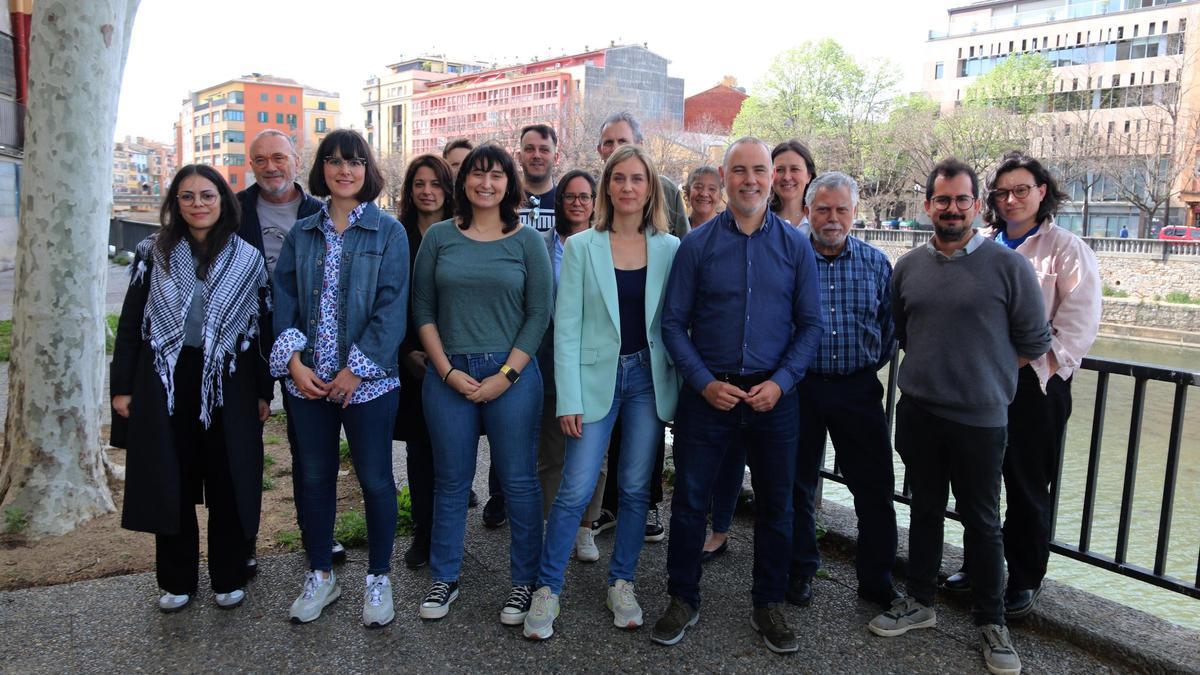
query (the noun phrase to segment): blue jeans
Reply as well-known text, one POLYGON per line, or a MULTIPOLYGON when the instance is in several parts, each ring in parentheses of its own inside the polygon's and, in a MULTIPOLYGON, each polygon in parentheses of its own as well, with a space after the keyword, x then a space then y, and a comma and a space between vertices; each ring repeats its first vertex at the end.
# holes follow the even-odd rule
POLYGON ((613 403, 607 415, 599 421, 583 424, 582 438, 567 438, 562 479, 548 518, 538 585, 549 586, 554 594, 561 593, 565 571, 583 511, 592 498, 614 424, 620 415, 623 443, 618 473, 619 505, 613 554, 610 559, 608 584, 612 584, 619 580, 634 581, 638 558, 643 544, 651 475, 659 440, 663 437, 664 424, 658 417, 648 348, 636 353, 619 357, 613 403))
POLYGON ((719 471, 729 448, 740 443, 746 446, 756 503, 752 598, 755 608, 784 600, 792 538, 792 491, 798 435, 798 398, 795 391, 783 395, 771 411, 758 413, 742 402, 729 411, 719 411, 712 407, 691 386, 684 386, 679 397, 674 453, 676 472, 668 549, 668 592, 696 608, 700 606, 699 583, 701 575, 700 559, 706 530, 706 517, 719 471))
MULTIPOLYGON (((542 542, 542 499, 537 473, 537 451, 543 393, 542 379, 536 361, 531 360, 518 381, 495 400, 482 404, 473 403, 444 383, 430 365, 422 386, 424 412, 433 447, 434 475, 433 533, 430 554, 430 568, 433 581, 453 582, 458 580, 461 568, 469 493, 475 473, 480 430, 487 434, 492 466, 496 468, 505 496, 510 528, 510 572, 512 585, 532 585, 536 578, 538 559, 542 542)), ((450 364, 479 381, 498 372, 508 357, 508 352, 450 355, 450 364)))
POLYGON ((711 503, 711 524, 713 533, 729 533, 744 480, 747 454, 744 446, 739 443, 728 448, 716 480, 711 503))
POLYGON ((313 400, 298 398, 285 391, 284 395, 289 397, 289 423, 294 430, 294 451, 299 461, 295 467, 297 520, 302 526, 302 536, 311 569, 326 571, 332 570, 331 554, 336 504, 336 482, 339 463, 340 428, 345 428, 354 469, 363 493, 368 534, 368 574, 385 574, 389 572, 397 521, 396 491, 392 469, 392 433, 400 392, 396 389, 369 401, 345 407, 325 400, 313 400))

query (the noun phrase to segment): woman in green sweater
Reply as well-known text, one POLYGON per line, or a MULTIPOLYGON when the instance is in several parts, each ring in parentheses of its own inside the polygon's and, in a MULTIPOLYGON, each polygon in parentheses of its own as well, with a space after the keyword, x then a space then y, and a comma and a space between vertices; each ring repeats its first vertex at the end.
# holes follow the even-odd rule
POLYGON ((534 357, 550 319, 552 303, 551 265, 545 244, 537 231, 520 225, 517 212, 523 193, 512 158, 504 149, 488 143, 473 150, 464 161, 453 187, 457 217, 432 225, 424 235, 414 268, 413 320, 429 361, 422 391, 426 419, 433 446, 435 477, 433 531, 430 564, 433 585, 419 608, 422 619, 440 619, 448 613, 450 604, 457 598, 469 491, 474 475, 480 430, 487 434, 493 466, 497 469, 507 502, 511 534, 511 591, 500 613, 501 623, 521 626, 528 611, 542 543, 542 501, 537 474, 537 449, 543 390, 541 375, 534 357))

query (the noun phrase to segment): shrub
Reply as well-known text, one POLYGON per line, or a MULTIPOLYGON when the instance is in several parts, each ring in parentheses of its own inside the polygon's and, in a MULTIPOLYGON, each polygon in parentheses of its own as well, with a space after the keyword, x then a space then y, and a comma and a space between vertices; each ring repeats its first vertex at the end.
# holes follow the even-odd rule
POLYGON ((1119 289, 1113 288, 1105 284, 1102 288, 1102 295, 1105 297, 1124 298, 1129 297, 1129 292, 1119 289))
POLYGON ((407 535, 411 534, 413 530, 413 522, 411 510, 412 507, 409 487, 405 486, 397 494, 397 526, 396 530, 398 534, 407 535))
POLYGON ((347 547, 356 546, 364 546, 367 542, 367 528, 365 516, 354 510, 337 515, 334 527, 334 539, 347 547))
POLYGON ((5 510, 5 529, 8 534, 21 534, 28 526, 28 515, 24 509, 17 507, 10 507, 5 510))
POLYGON ((1200 304, 1200 298, 1193 299, 1187 292, 1176 291, 1172 291, 1167 293, 1163 299, 1166 303, 1185 304, 1200 304))

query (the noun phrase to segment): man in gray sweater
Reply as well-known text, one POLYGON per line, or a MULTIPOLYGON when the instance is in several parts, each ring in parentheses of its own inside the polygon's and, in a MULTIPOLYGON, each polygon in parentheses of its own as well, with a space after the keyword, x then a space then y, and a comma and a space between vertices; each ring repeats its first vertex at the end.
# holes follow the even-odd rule
POLYGON ((985 661, 992 673, 1019 673, 1021 665, 1005 626, 1003 595, 1004 558, 999 507, 1001 472, 1006 439, 1007 410, 1016 390, 1019 368, 1048 351, 1051 337, 1036 276, 1025 258, 971 229, 980 208, 977 175, 959 160, 947 159, 935 166, 927 181, 925 208, 936 230, 930 242, 904 255, 896 264, 892 280, 892 304, 897 338, 905 354, 898 373, 902 397, 896 409, 896 448, 904 461, 912 495, 910 526, 908 595, 869 623, 871 632, 888 637, 937 624, 933 605, 943 545, 944 512, 951 487, 972 553, 973 616, 981 631, 985 661))

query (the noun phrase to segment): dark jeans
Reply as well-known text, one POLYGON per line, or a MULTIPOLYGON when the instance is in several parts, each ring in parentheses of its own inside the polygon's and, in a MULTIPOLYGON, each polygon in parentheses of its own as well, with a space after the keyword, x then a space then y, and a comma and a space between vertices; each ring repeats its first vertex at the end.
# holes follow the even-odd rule
POLYGON ((794 491, 794 523, 791 575, 811 578, 816 574, 821 562, 816 539, 815 516, 815 490, 824 452, 826 430, 832 439, 839 467, 853 496, 858 523, 856 569, 859 586, 867 591, 882 591, 891 588, 897 545, 897 532, 893 498, 895 482, 890 439, 882 402, 883 388, 874 371, 865 370, 847 377, 826 379, 812 372, 798 384, 800 415, 800 435, 794 491))
MULTIPOLYGON (((619 416, 615 422, 608 448, 607 474, 603 498, 602 507, 615 515, 619 510, 619 471, 622 430, 622 423, 619 416)), ((661 502, 663 498, 663 473, 665 458, 665 434, 658 442, 650 483, 650 508, 656 508, 661 502)))
POLYGON ((747 454, 745 446, 738 442, 727 449, 715 483, 711 503, 711 525, 713 533, 728 533, 731 527, 733 518, 744 481, 747 454))
POLYGON ((199 349, 184 347, 174 370, 175 406, 171 421, 174 445, 180 467, 180 525, 178 534, 155 536, 157 583, 163 591, 178 595, 193 595, 198 590, 199 536, 195 505, 204 502, 208 512, 208 563, 212 588, 215 593, 227 593, 245 586, 244 548, 246 539, 239 520, 224 434, 222 408, 213 409, 210 425, 206 430, 199 419, 201 380, 203 357, 199 349))
POLYGON ((943 550, 945 509, 949 491, 953 490, 968 546, 972 549, 972 611, 976 625, 1005 625, 1003 599, 1004 554, 999 515, 1000 480, 1007 432, 1006 427, 973 427, 948 420, 930 413, 908 397, 902 397, 896 410, 896 447, 904 462, 912 496, 910 509, 908 594, 926 606, 933 606, 943 550))
POLYGON ((331 554, 336 506, 336 481, 340 461, 338 449, 341 429, 345 429, 354 469, 363 493, 368 539, 368 574, 384 574, 389 573, 397 520, 396 490, 392 470, 392 434, 400 390, 395 389, 372 400, 346 407, 324 400, 300 399, 288 393, 295 434, 295 452, 300 462, 294 470, 293 478, 298 484, 296 505, 304 543, 311 569, 327 571, 332 568, 331 554))
POLYGON ((798 403, 795 391, 782 396, 771 411, 758 414, 742 402, 729 411, 714 410, 692 387, 683 386, 675 418, 678 423, 674 454, 676 473, 668 550, 668 593, 698 608, 700 604, 699 583, 701 576, 700 558, 706 531, 706 514, 710 506, 714 486, 728 448, 739 442, 747 448, 756 503, 752 597, 755 608, 782 601, 786 586, 792 534, 792 489, 798 433, 798 403))
POLYGON ((432 445, 423 440, 411 440, 406 442, 407 472, 411 503, 411 514, 413 522, 413 540, 429 542, 432 530, 434 487, 434 477, 432 445))
MULTIPOLYGON (((1003 528, 1004 549, 1011 590, 1027 590, 1039 587, 1046 573, 1053 525, 1053 486, 1062 454, 1065 428, 1072 410, 1071 382, 1054 375, 1047 383, 1046 393, 1042 392, 1037 375, 1030 365, 1020 369, 1016 395, 1009 407, 1008 441, 1003 466, 1007 506, 1003 528)), ((964 570, 968 569, 973 543, 968 538, 964 542, 967 558, 964 570)))

